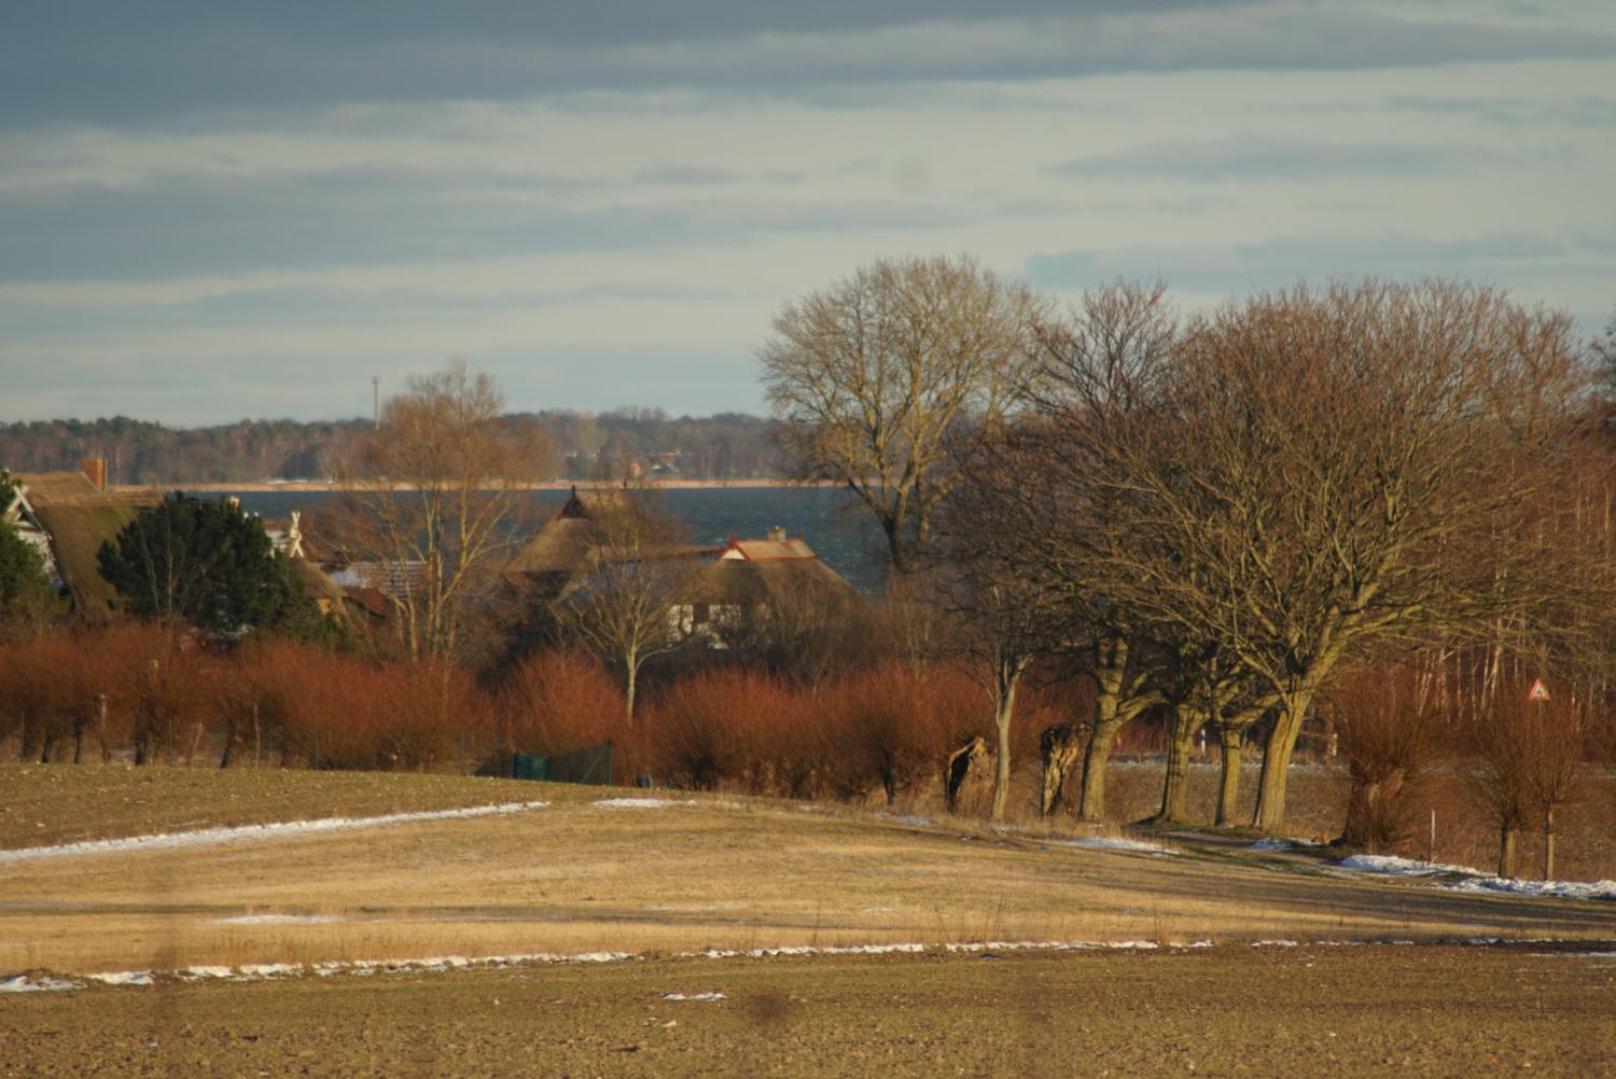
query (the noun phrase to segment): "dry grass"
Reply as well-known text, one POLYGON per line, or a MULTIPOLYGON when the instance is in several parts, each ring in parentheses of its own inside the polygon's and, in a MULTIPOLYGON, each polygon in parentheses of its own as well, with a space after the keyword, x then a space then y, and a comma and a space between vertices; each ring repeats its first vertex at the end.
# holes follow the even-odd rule
POLYGON ((320 772, 288 769, 138 768, 121 765, 0 765, 0 849, 195 829, 336 816, 364 816, 525 800, 536 797, 532 784, 504 780, 428 774, 320 772))
POLYGON ((870 812, 720 798, 649 810, 597 808, 598 789, 411 776, 273 773, 287 787, 274 796, 265 774, 154 769, 134 774, 64 767, 43 781, 27 769, 33 797, 60 784, 64 801, 94 819, 94 804, 74 784, 106 796, 111 824, 81 825, 94 833, 151 831, 152 813, 174 822, 215 823, 550 798, 552 807, 507 817, 438 821, 225 846, 69 857, 7 864, 0 882, 0 969, 87 971, 334 959, 612 950, 651 951, 859 942, 988 939, 1236 939, 1269 936, 1616 936, 1616 912, 1607 907, 1461 896, 1393 883, 1310 876, 1293 863, 1263 866, 1244 856, 1186 854, 1165 858, 1072 848, 1045 834, 995 833, 954 821, 929 829, 870 812), (221 920, 253 912, 323 915, 341 920, 312 925, 230 925, 221 920), (145 784, 150 803, 132 812, 106 794, 128 783, 145 784), (229 788, 228 811, 203 811, 229 788))

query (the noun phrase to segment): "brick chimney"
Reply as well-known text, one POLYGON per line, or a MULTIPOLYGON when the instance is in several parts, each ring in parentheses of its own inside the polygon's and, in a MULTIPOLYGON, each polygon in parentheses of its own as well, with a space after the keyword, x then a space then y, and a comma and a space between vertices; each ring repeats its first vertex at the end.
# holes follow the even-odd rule
POLYGON ((98 491, 105 492, 107 485, 107 463, 105 458, 101 457, 87 458, 81 461, 81 472, 90 484, 98 491))

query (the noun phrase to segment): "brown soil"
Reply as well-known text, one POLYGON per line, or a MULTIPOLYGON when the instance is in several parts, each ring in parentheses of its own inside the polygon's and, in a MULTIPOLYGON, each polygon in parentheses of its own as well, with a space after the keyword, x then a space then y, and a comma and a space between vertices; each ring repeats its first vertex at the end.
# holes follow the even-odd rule
POLYGON ((1532 1074, 1589 1075, 1605 1072, 1616 1057, 1616 959, 1544 953, 1540 948, 1370 947, 1217 950, 1177 953, 643 961, 610 966, 549 966, 490 971, 96 989, 0 997, 0 1074, 842 1075, 1099 1075, 1182 1074, 1353 1075, 1394 1071, 1433 1074, 1530 1070, 1532 1074), (724 992, 721 1001, 669 1001, 664 993, 724 992))

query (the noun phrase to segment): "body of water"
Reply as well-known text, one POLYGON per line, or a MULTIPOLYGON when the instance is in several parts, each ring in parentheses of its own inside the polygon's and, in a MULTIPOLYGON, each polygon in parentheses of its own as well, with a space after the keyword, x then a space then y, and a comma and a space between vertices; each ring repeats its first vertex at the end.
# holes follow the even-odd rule
MULTIPOLYGON (((843 490, 820 487, 739 487, 731 488, 677 488, 658 492, 669 508, 685 522, 694 541, 720 545, 733 535, 746 539, 762 539, 771 527, 783 527, 790 535, 803 537, 822 560, 861 590, 873 594, 884 584, 884 539, 871 514, 843 490)), ((321 506, 336 495, 324 492, 243 491, 234 493, 245 511, 269 518, 285 518, 291 510, 300 509, 317 515, 321 506)), ((567 499, 566 491, 539 491, 532 494, 536 508, 535 529, 548 521, 567 499)))

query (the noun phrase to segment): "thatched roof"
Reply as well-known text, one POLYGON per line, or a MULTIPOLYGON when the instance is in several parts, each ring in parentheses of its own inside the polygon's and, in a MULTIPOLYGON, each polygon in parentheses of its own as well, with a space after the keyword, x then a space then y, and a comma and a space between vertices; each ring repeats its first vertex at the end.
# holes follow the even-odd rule
POLYGON ((759 606, 776 607, 820 596, 830 599, 851 599, 857 595, 851 584, 816 557, 756 561, 722 557, 705 568, 695 580, 691 592, 691 602, 752 608, 759 606))
POLYGON ((102 619, 117 609, 117 591, 100 575, 98 553, 102 544, 114 538, 145 506, 157 504, 161 496, 153 489, 100 491, 80 473, 63 472, 17 476, 42 526, 49 533, 57 570, 71 595, 75 609, 82 617, 102 619))
POLYGON ((538 576, 575 574, 588 568, 596 550, 606 542, 604 526, 613 517, 641 512, 628 491, 616 488, 586 489, 581 491, 574 486, 567 500, 556 514, 513 559, 509 569, 511 573, 538 576))

